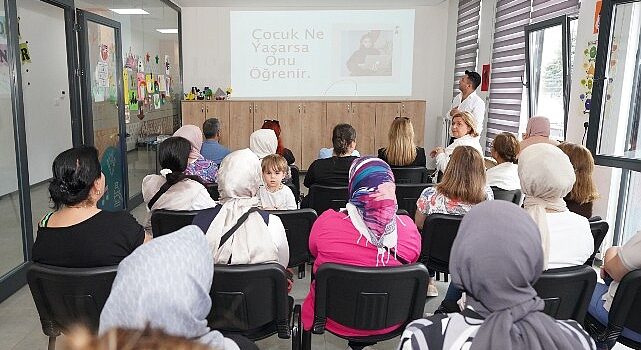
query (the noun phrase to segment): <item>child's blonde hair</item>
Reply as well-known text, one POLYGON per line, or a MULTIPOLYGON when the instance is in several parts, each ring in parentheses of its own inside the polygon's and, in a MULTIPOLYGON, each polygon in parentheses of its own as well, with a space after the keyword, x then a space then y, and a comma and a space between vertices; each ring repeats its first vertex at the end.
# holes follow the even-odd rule
POLYGON ((284 173, 288 173, 288 165, 286 159, 282 156, 278 154, 271 154, 266 156, 262 159, 261 166, 263 173, 269 170, 276 170, 284 173))

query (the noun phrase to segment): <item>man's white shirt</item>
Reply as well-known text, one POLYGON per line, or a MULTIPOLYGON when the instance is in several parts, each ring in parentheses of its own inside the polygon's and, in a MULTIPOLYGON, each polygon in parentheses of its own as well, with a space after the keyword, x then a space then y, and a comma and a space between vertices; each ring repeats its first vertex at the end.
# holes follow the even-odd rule
POLYGON ((476 91, 474 91, 464 100, 462 100, 462 93, 459 93, 453 100, 452 104, 452 108, 458 107, 459 111, 464 112, 469 112, 473 114, 475 118, 477 125, 477 130, 480 136, 484 126, 485 104, 482 98, 477 95, 476 91))

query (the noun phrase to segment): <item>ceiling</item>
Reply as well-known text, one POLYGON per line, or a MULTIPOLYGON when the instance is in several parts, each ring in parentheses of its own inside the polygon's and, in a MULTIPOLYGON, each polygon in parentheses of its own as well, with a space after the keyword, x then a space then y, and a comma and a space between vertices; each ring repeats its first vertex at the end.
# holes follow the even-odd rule
POLYGON ((263 0, 171 0, 176 4, 182 7, 267 7, 291 7, 351 7, 357 6, 370 7, 384 7, 431 6, 439 4, 448 0, 400 0, 396 1, 384 0, 325 0, 321 1, 317 0, 272 0, 267 3, 263 0))

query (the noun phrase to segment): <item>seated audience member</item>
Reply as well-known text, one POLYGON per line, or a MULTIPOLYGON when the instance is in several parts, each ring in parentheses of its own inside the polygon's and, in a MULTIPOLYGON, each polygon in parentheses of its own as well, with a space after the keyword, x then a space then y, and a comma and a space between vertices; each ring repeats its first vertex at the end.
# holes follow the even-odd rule
POLYGON ((148 212, 145 224, 145 229, 148 234, 152 234, 151 229, 151 211, 158 209, 177 210, 199 210, 213 207, 217 204, 211 197, 198 176, 185 174, 188 163, 188 159, 191 147, 189 141, 181 137, 170 137, 162 142, 158 148, 160 166, 162 167, 161 175, 154 174, 145 176, 142 182, 142 191, 143 199, 146 204, 148 212))
POLYGON ((523 135, 523 139, 520 143, 520 148, 521 152, 527 147, 534 144, 541 143, 546 143, 551 144, 556 146, 559 145, 559 142, 550 138, 550 122, 548 118, 540 116, 534 116, 536 117, 531 117, 528 121, 525 134, 523 135))
POLYGON ((173 136, 178 137, 182 137, 188 140, 191 146, 191 150, 189 156, 189 161, 185 173, 187 175, 197 175, 206 183, 215 183, 217 174, 218 167, 215 162, 204 158, 201 154, 200 151, 203 141, 203 135, 201 131, 197 126, 191 125, 184 125, 175 132, 173 136))
POLYGON ((278 145, 278 140, 274 131, 270 129, 260 129, 253 132, 250 136, 250 144, 249 149, 257 156, 259 160, 262 160, 265 156, 276 153, 278 145))
POLYGON ((487 186, 495 186, 501 189, 510 191, 520 189, 520 181, 518 175, 517 155, 519 154, 519 142, 513 134, 508 132, 504 132, 496 136, 492 143, 492 148, 491 152, 492 156, 496 161, 497 165, 486 170, 487 186))
POLYGON ((389 143, 387 148, 380 148, 378 151, 378 157, 386 162, 392 167, 414 167, 418 166, 425 167, 426 163, 425 150, 421 147, 417 147, 414 142, 414 131, 412 123, 410 119, 406 117, 397 117, 393 122, 389 131, 388 138, 389 143))
MULTIPOLYGON (((323 159, 330 158, 337 155, 336 154, 333 148, 321 148, 319 151, 318 159, 323 159)), ((356 157, 360 157, 360 152, 355 149, 351 152, 351 156, 356 157)))
POLYGON ((114 328, 137 329, 141 330, 147 327, 159 329, 172 336, 184 337, 218 349, 238 349, 236 343, 208 327, 206 318, 210 311, 212 304, 209 294, 212 283, 214 268, 214 262, 205 237, 197 226, 190 225, 170 234, 158 237, 134 252, 120 263, 110 294, 100 315, 99 332, 101 336, 114 328))
POLYGON ((117 265, 146 240, 144 229, 131 214, 125 211, 103 211, 96 206, 105 191, 105 178, 101 171, 97 150, 90 146, 81 146, 64 151, 54 159, 52 169, 53 175, 49 187, 50 197, 55 210, 45 215, 39 223, 37 235, 32 251, 32 258, 34 262, 50 265, 66 267, 96 267, 117 265))
POLYGON ((265 120, 262 126, 262 129, 269 129, 273 130, 277 138, 277 148, 275 153, 282 156, 286 159, 288 165, 295 164, 295 158, 291 150, 283 146, 281 135, 281 127, 278 120, 265 120))
POLYGON ((459 146, 470 146, 477 150, 482 155, 482 149, 479 140, 479 136, 475 122, 474 116, 469 112, 460 112, 452 117, 451 126, 451 133, 454 140, 452 144, 445 148, 441 147, 434 148, 430 153, 430 158, 435 158, 437 170, 444 172, 455 148, 459 146))
MULTIPOLYGON (((485 200, 493 200, 493 193, 490 187, 486 185, 485 171, 482 156, 476 149, 470 146, 461 146, 454 149, 441 182, 433 187, 427 187, 421 194, 417 202, 417 209, 415 215, 415 223, 419 230, 422 230, 424 222, 427 216, 434 213, 464 215, 475 205, 485 200)), ((430 278, 428 287, 427 296, 434 297, 439 295, 433 278, 430 278)), ((456 300, 460 299, 460 292, 448 291, 447 300, 456 300)), ((434 277, 434 272, 430 271, 430 275, 434 277)))
POLYGON ((205 137, 200 152, 204 158, 213 161, 218 167, 225 156, 230 153, 229 149, 219 143, 220 141, 220 129, 221 125, 219 120, 216 118, 208 118, 203 124, 203 133, 205 137))
POLYGON ((461 313, 437 314, 410 323, 402 335, 398 350, 525 349, 595 349, 594 342, 578 323, 572 320, 563 321, 554 319, 543 312, 545 304, 538 296, 533 286, 541 275, 544 263, 541 241, 537 226, 519 206, 506 201, 491 201, 477 205, 464 217, 451 250, 449 266, 453 284, 467 293, 467 306, 461 313))
POLYGON ((309 188, 315 184, 329 186, 347 186, 348 182, 348 175, 351 164, 357 157, 351 156, 356 146, 356 131, 350 124, 339 124, 334 127, 332 135, 332 141, 336 155, 332 156, 331 158, 315 160, 309 167, 304 180, 304 185, 309 188))
MULTIPOLYGON (((363 157, 354 161, 349 172, 349 200, 346 211, 337 212, 329 209, 317 218, 312 228, 309 241, 310 252, 315 258, 313 269, 315 273, 323 263, 336 263, 349 265, 374 267, 395 266, 416 262, 420 253, 421 237, 409 217, 404 215, 396 216, 397 206, 393 173, 386 162, 374 157, 363 157), (389 251, 394 250, 395 254, 389 251)), ((349 328, 328 318, 326 329, 333 333, 349 336, 365 336, 386 333, 398 327, 378 330, 363 330, 349 328)), ((303 328, 308 331, 312 327, 314 312, 315 282, 311 282, 310 291, 303 304, 302 313, 303 328)))
POLYGON ((214 262, 221 264, 252 264, 268 262, 275 262, 287 268, 289 260, 289 249, 284 227, 279 217, 258 210, 259 201, 258 194, 261 177, 261 165, 255 154, 246 148, 231 153, 224 159, 219 170, 218 185, 220 196, 219 205, 214 209, 213 217, 207 212, 198 215, 194 220, 194 224, 202 222, 206 223, 206 236, 214 255, 214 262), (230 238, 221 244, 221 238, 236 225, 239 225, 230 238))
POLYGON ((273 154, 265 157, 261 162, 262 174, 264 185, 260 186, 259 193, 260 207, 267 210, 292 210, 297 209, 296 201, 291 189, 283 184, 282 182, 289 169, 285 158, 277 154, 273 154))
POLYGON ((584 264, 594 251, 593 238, 587 218, 569 211, 563 199, 572 190, 575 180, 574 169, 568 158, 558 147, 545 143, 530 146, 519 155, 518 169, 522 192, 525 196, 523 206, 537 224, 541 233, 546 269, 559 268, 584 264))
MULTIPOLYGON (((611 247, 606 251, 603 265, 601 269, 601 276, 607 284, 597 283, 588 309, 588 313, 595 318, 605 327, 608 323, 608 315, 612 302, 617 290, 619 283, 627 273, 636 270, 641 269, 641 231, 639 231, 624 245, 619 247, 615 246, 611 247)), ((625 337, 641 343, 641 334, 624 328, 622 333, 625 337)), ((599 344, 599 348, 610 348, 614 345, 613 343, 606 347, 599 344)))
POLYGON ((600 197, 593 179, 594 165, 594 160, 590 151, 583 146, 568 142, 564 142, 558 146, 569 158, 575 171, 576 181, 571 191, 564 199, 570 211, 576 213, 589 219, 592 215, 593 202, 600 197))

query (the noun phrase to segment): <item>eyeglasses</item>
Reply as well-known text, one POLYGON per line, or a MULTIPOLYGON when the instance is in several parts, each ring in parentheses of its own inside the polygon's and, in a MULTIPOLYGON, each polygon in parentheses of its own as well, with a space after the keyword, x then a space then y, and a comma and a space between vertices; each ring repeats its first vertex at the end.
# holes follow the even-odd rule
POLYGON ((277 124, 279 124, 279 121, 277 120, 272 120, 266 119, 265 118, 264 123, 271 122, 273 122, 277 124))
POLYGON ((395 120, 398 119, 411 120, 409 119, 411 118, 402 116, 399 116, 395 117, 395 120))

